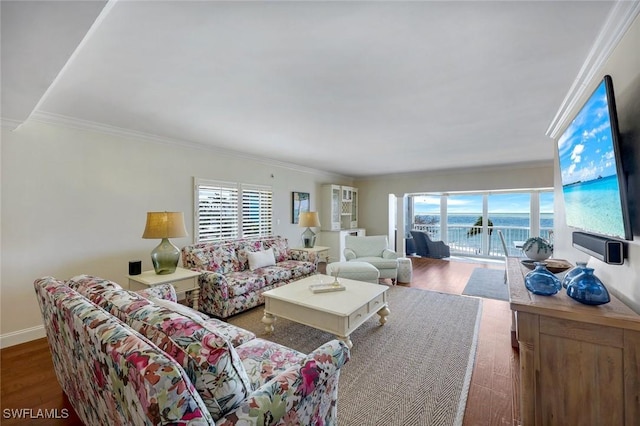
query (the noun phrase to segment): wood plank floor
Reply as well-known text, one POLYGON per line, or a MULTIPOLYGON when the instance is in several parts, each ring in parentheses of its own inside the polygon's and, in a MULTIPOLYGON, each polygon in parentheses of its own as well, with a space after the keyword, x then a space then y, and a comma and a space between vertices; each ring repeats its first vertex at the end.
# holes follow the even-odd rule
MULTIPOLYGON (((46 339, 38 340, 0 350, 0 378, 1 386, 0 403, 1 411, 0 424, 5 425, 81 425, 56 379, 46 339), (39 410, 57 410, 57 414, 63 414, 63 409, 67 410, 69 418, 49 419, 14 419, 6 409, 31 409, 34 416, 39 410)), ((511 373, 519 369, 517 352, 511 348, 510 339, 511 315, 508 302, 484 299, 476 359, 464 419, 464 426, 489 425, 516 425, 512 401, 514 389, 511 373)), ((407 286, 455 294, 461 294, 472 271, 477 267, 503 269, 505 265, 498 263, 467 262, 462 260, 443 260, 420 258, 412 258, 413 268, 413 282, 407 286)))

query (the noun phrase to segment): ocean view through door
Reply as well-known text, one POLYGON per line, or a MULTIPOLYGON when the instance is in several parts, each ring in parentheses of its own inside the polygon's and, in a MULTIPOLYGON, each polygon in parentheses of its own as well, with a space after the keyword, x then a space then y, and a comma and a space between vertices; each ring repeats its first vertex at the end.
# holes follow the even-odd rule
POLYGON ((504 257, 505 253, 497 232, 501 230, 505 238, 510 255, 519 255, 519 250, 516 246, 516 242, 525 240, 533 236, 541 236, 553 243, 553 190, 544 190, 509 192, 505 191, 466 193, 432 194, 412 194, 408 196, 408 216, 411 220, 410 229, 427 232, 432 240, 441 240, 450 246, 452 254, 470 256, 495 257, 504 257))

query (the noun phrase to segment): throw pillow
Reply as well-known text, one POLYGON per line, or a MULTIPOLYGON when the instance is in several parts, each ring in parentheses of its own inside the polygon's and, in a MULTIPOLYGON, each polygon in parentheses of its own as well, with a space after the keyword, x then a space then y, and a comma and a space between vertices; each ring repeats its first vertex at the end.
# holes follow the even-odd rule
POLYGON ((264 251, 252 252, 248 252, 248 257, 249 267, 252 272, 256 269, 268 266, 275 266, 275 260, 274 253, 272 248, 269 249, 264 251))

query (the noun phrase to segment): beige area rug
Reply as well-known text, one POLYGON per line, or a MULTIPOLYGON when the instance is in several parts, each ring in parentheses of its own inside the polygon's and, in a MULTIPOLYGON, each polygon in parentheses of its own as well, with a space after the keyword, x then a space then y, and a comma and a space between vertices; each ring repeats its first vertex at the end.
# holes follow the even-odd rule
MULTIPOLYGON (((400 425, 407 426, 430 425, 461 425, 463 418, 476 351, 482 299, 395 286, 388 290, 390 314, 385 325, 380 327, 377 314, 350 335, 353 345, 350 361, 341 370, 338 405, 338 424, 342 426, 379 425, 400 425)), ((259 337, 274 341, 308 354, 325 342, 334 338, 331 334, 284 319, 278 318, 272 335, 265 334, 261 321, 263 307, 258 307, 229 319, 230 323, 252 331, 259 337)))

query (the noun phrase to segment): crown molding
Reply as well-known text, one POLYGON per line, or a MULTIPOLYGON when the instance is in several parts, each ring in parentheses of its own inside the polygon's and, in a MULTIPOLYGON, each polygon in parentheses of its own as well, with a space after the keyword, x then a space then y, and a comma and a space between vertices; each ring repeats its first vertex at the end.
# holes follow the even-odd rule
POLYGON ((609 57, 640 12, 640 1, 617 1, 610 12, 597 38, 579 72, 547 130, 545 134, 554 140, 562 128, 566 126, 577 103, 590 85, 599 74, 609 57))
POLYGON ((498 172, 503 172, 507 170, 521 170, 535 168, 546 168, 553 167, 553 159, 549 160, 543 160, 504 164, 499 164, 483 166, 436 169, 379 175, 363 176, 355 177, 355 182, 364 181, 377 181, 379 180, 386 181, 398 179, 420 179, 426 177, 445 176, 467 174, 489 173, 498 172))
POLYGON ((6 128, 12 131, 18 128, 22 123, 20 120, 10 119, 6 118, 2 117, 4 118, 0 118, 0 125, 2 128, 6 128))
POLYGON ((104 124, 48 112, 38 111, 31 115, 28 121, 36 122, 94 132, 124 138, 131 138, 164 145, 177 146, 214 152, 218 156, 225 156, 245 160, 298 172, 313 174, 322 174, 330 177, 352 179, 352 176, 347 176, 332 172, 312 168, 292 163, 285 162, 271 158, 248 154, 238 151, 230 150, 196 142, 165 137, 104 124))

